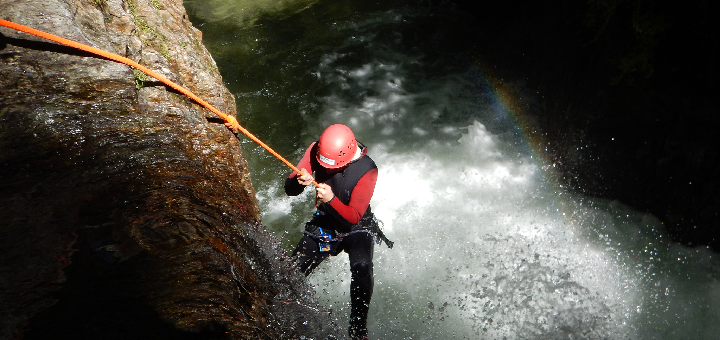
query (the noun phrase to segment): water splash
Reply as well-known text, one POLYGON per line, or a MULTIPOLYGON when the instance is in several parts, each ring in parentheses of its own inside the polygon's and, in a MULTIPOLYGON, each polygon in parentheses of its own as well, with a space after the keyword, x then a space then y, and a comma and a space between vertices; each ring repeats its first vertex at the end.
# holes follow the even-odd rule
MULTIPOLYGON (((712 339, 720 330, 720 274, 718 258, 705 249, 692 249, 668 242, 662 221, 617 202, 576 195, 554 181, 554 167, 543 158, 544 150, 527 112, 533 108, 533 97, 523 93, 522 83, 504 79, 475 55, 467 56, 447 42, 458 35, 445 35, 427 28, 465 27, 459 15, 403 8, 359 11, 349 18, 320 7, 282 24, 313 23, 319 26, 306 28, 313 36, 296 35, 298 42, 278 53, 275 61, 267 50, 268 72, 261 74, 266 83, 284 83, 286 93, 242 92, 237 95, 247 107, 292 98, 298 105, 265 129, 273 131, 286 125, 293 127, 294 134, 267 133, 278 142, 292 145, 297 156, 328 124, 343 123, 352 127, 358 138, 368 146, 380 172, 372 204, 374 212, 384 221, 386 234, 395 244, 394 249, 375 248, 376 285, 369 320, 371 338, 410 339, 464 338, 469 339, 523 338, 546 339, 712 339), (273 78, 276 69, 283 69, 282 75, 273 78), (315 15, 326 14, 321 22, 315 15), (287 74, 303 74, 295 79, 287 74)), ((310 195, 287 199, 280 188, 287 170, 262 157, 263 150, 251 150, 249 158, 264 215, 264 224, 277 233, 286 234, 287 247, 293 247, 313 207, 310 195)), ((349 309, 349 271, 346 257, 340 255, 323 263, 309 279, 322 303, 332 309, 338 324, 345 326, 349 309)), ((270 29, 261 32, 272 38, 277 32, 270 29)))
MULTIPOLYGON (((381 167, 378 183, 372 204, 377 215, 385 222, 387 236, 396 241, 396 248, 376 250, 376 291, 373 304, 371 334, 379 338, 436 339, 452 334, 454 338, 528 338, 547 339, 570 338, 681 338, 686 334, 713 326, 707 318, 694 319, 691 315, 719 313, 702 306, 670 312, 680 299, 674 296, 672 286, 691 284, 673 273, 681 267, 656 272, 660 258, 688 257, 680 246, 669 247, 663 238, 661 221, 620 204, 575 195, 553 181, 553 168, 540 157, 542 150, 527 129, 528 120, 522 117, 522 101, 495 80, 487 78, 476 68, 461 74, 419 79, 417 73, 411 76, 405 65, 413 57, 384 51, 381 57, 364 64, 344 64, 337 55, 329 55, 318 67, 319 78, 338 90, 325 97, 320 123, 346 122, 370 147, 371 155, 381 167), (473 122, 463 127, 461 118, 473 117, 473 122), (349 98, 348 92, 373 94, 349 98), (419 87, 410 86, 411 80, 424 84, 419 87), (693 318, 692 326, 681 327, 693 318), (669 321, 682 318, 683 323, 669 321)), ((338 256, 311 278, 326 304, 336 309, 340 323, 347 318, 349 279, 347 260, 338 256)), ((716 278, 700 281, 706 288, 702 294, 683 294, 681 301, 701 301, 717 294, 719 286, 716 278)), ((711 253, 696 249, 696 255, 713 262, 711 253)), ((701 265, 689 264, 691 272, 707 272, 701 265)))

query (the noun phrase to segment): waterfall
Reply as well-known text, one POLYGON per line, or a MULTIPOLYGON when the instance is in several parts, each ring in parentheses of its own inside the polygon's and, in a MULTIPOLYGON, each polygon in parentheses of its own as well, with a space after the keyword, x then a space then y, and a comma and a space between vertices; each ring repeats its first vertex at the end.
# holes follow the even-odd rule
MULTIPOLYGON (((231 18, 201 19, 207 43, 237 100, 241 119, 282 149, 293 162, 328 124, 348 124, 379 166, 378 184, 371 204, 395 248, 375 247, 375 289, 369 317, 370 338, 384 339, 712 339, 720 330, 720 263, 715 254, 704 248, 689 248, 670 242, 659 219, 619 202, 583 196, 555 181, 554 166, 543 158, 543 148, 533 139, 530 115, 535 98, 524 90, 522 82, 502 78, 472 57, 463 57, 452 47, 457 36, 447 36, 439 27, 468 25, 460 15, 408 8, 343 11, 321 2, 310 9, 285 18, 265 18, 262 25, 233 27, 231 18), (252 62, 234 52, 254 53, 252 62)), ((289 171, 251 143, 244 143, 266 226, 284 239, 289 250, 293 246, 313 209, 311 190, 301 197, 285 197, 281 186, 289 171)), ((341 327, 347 323, 350 275, 346 255, 328 259, 309 278, 320 301, 331 309, 341 327)), ((357 10, 351 1, 339 3, 357 10)))

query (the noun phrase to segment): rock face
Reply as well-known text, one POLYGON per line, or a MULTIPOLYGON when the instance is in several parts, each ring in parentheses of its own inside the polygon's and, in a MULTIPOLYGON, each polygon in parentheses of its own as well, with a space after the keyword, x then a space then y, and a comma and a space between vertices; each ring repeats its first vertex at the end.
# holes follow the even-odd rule
MULTIPOLYGON (((317 308, 302 277, 297 274, 276 239, 264 230, 239 142, 214 114, 174 91, 128 67, 5 28, 0 28, 0 289, 0 338, 5 339, 151 339, 236 339, 327 338, 337 332, 326 313, 317 308)), ((0 0, 0 17, 128 57, 182 85, 227 114, 235 115, 235 100, 223 84, 214 62, 201 43, 201 33, 189 23, 181 0, 0 0)))

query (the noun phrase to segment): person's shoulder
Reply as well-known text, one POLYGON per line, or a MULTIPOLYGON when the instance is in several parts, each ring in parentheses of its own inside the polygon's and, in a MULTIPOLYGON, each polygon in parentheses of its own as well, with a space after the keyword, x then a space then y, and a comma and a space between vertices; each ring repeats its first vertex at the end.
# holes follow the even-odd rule
POLYGON ((365 172, 378 167, 372 158, 366 154, 361 157, 355 162, 351 163, 356 165, 356 167, 365 169, 365 171, 363 172, 365 172))

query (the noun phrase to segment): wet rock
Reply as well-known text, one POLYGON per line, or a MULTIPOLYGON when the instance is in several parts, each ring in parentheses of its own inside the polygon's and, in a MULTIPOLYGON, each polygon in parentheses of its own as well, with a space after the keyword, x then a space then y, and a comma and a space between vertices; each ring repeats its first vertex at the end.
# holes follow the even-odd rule
MULTIPOLYGON (((263 339, 332 338, 337 331, 328 314, 316 305, 310 290, 274 237, 264 229, 240 143, 215 115, 184 96, 123 65, 1 27, 0 56, 0 316, 0 338, 53 339, 71 338, 136 339, 263 339)), ((199 31, 191 26, 181 0, 17 0, 0 2, 0 17, 131 58, 184 86, 225 113, 235 115, 235 99, 224 86, 213 60, 201 43, 199 31)))

